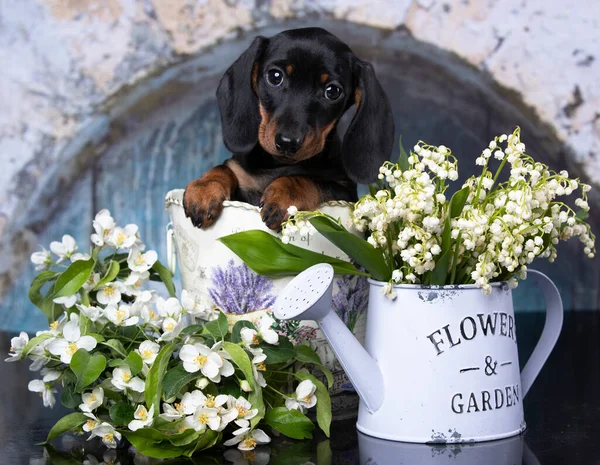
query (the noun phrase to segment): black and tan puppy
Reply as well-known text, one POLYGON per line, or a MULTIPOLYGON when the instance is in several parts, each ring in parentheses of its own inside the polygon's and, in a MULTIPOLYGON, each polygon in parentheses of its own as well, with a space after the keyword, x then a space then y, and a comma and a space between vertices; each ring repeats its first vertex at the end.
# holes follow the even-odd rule
POLYGON ((357 58, 347 45, 323 29, 307 28, 282 32, 271 38, 258 37, 224 74, 217 91, 224 143, 234 155, 223 164, 214 168, 187 186, 184 196, 184 210, 195 226, 205 228, 213 224, 221 213, 223 200, 238 200, 261 206, 261 217, 269 228, 277 230, 287 217, 287 208, 293 204, 300 210, 314 210, 323 202, 331 200, 357 200, 356 183, 369 183, 376 179, 380 165, 389 157, 394 142, 394 125, 390 105, 371 65, 357 58), (354 116, 342 143, 336 133, 339 118, 354 104, 354 116))

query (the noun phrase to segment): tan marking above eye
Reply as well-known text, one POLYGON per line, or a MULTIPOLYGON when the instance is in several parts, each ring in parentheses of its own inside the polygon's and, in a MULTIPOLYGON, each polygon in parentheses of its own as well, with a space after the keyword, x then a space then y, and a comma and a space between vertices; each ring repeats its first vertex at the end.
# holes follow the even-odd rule
POLYGON ((329 74, 325 73, 323 73, 320 78, 321 82, 322 83, 324 84, 329 78, 329 74))
POLYGON ((289 64, 288 64, 285 69, 288 76, 291 76, 294 70, 294 69, 293 65, 289 64))

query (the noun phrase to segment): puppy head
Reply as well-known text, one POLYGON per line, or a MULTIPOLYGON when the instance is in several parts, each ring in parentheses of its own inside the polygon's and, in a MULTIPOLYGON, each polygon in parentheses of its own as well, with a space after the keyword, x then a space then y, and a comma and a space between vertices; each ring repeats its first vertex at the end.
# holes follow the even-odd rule
POLYGON ((350 178, 357 182, 370 182, 376 179, 378 167, 388 158, 393 144, 394 128, 389 102, 370 65, 359 60, 346 45, 327 31, 317 28, 288 30, 269 39, 261 37, 256 38, 251 45, 227 71, 221 81, 217 93, 221 115, 225 145, 233 152, 249 152, 258 143, 275 158, 285 163, 295 163, 309 158, 323 151, 329 135, 333 133, 339 119, 350 106, 356 105, 354 118, 345 136, 342 152, 342 162, 350 178))

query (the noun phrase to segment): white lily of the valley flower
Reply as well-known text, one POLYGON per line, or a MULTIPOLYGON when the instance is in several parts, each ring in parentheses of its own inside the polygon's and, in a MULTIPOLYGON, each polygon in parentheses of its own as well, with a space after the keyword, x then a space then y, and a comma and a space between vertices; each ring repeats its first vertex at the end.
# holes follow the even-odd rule
POLYGON ((242 451, 249 451, 254 449, 257 445, 262 444, 268 444, 271 440, 266 433, 260 429, 254 429, 252 431, 237 435, 233 438, 229 440, 224 442, 224 446, 232 446, 237 444, 238 449, 242 451))
POLYGON ((79 409, 83 412, 90 413, 103 404, 104 398, 104 391, 102 387, 97 387, 90 393, 84 393, 82 396, 82 404, 79 405, 79 409))
POLYGON ((179 356, 183 362, 184 368, 187 372, 193 373, 199 371, 210 380, 217 383, 221 381, 221 376, 229 376, 233 375, 234 371, 233 365, 226 359, 221 356, 217 351, 221 344, 216 344, 211 348, 203 344, 198 344, 193 345, 189 344, 184 345, 181 350, 179 356))
POLYGON ((52 263, 51 255, 50 251, 49 251, 42 247, 43 251, 34 252, 31 256, 31 262, 35 265, 35 271, 39 271, 47 269, 52 263))
POLYGON ((138 226, 134 224, 127 224, 124 228, 116 227, 112 230, 108 236, 107 240, 107 244, 115 248, 120 249, 128 249, 134 246, 137 240, 138 226))
POLYGON ((316 405, 317 399, 315 395, 316 387, 312 381, 308 380, 305 380, 300 383, 296 389, 294 397, 286 398, 285 405, 288 410, 296 409, 303 413, 306 409, 311 408, 316 405))
POLYGON ((144 392, 145 385, 143 380, 138 377, 132 377, 130 369, 128 366, 117 367, 113 372, 113 376, 111 380, 112 385, 119 391, 122 391, 126 389, 130 389, 137 392, 144 392))
POLYGON ((90 439, 94 437, 100 437, 105 445, 110 448, 117 448, 117 442, 121 440, 121 433, 115 430, 113 426, 108 423, 104 422, 92 428, 90 439))
POLYGON ((76 304, 77 300, 77 294, 74 294, 76 295, 59 297, 53 299, 53 302, 60 305, 64 305, 64 307, 68 309, 73 307, 76 304))
POLYGON ((53 241, 50 245, 50 250, 59 257, 56 263, 60 263, 66 259, 69 259, 73 253, 77 252, 77 245, 74 238, 68 234, 62 236, 62 242, 53 241))
POLYGON ((218 414, 218 410, 214 408, 209 408, 201 406, 195 410, 194 414, 185 418, 183 424, 186 428, 191 428, 197 431, 204 431, 207 427, 215 431, 219 429, 221 421, 221 418, 218 414))
POLYGON ((141 272, 148 271, 154 264, 158 258, 156 252, 152 250, 142 253, 138 247, 133 247, 130 252, 127 261, 129 267, 132 271, 141 272))
POLYGON ((150 340, 146 340, 140 344, 139 349, 136 350, 139 354, 142 359, 142 361, 148 365, 152 365, 154 362, 160 350, 160 345, 150 340))
POLYGON ((100 247, 104 245, 115 226, 115 223, 108 209, 102 209, 97 213, 93 222, 95 233, 91 235, 91 241, 96 245, 100 247))
POLYGON ((139 429, 152 425, 153 421, 154 411, 154 405, 151 406, 149 411, 142 405, 138 405, 138 406, 134 413, 134 419, 128 424, 128 428, 132 431, 136 431, 139 429))
POLYGON ((112 282, 113 283, 108 283, 102 286, 98 292, 96 297, 98 302, 103 305, 117 305, 121 300, 121 293, 119 287, 116 283, 112 282))
POLYGON ((29 382, 28 387, 29 391, 39 393, 43 400, 43 406, 52 408, 55 404, 55 398, 54 394, 58 391, 54 390, 51 385, 43 381, 44 380, 33 380, 29 382))
POLYGON ((82 349, 89 351, 93 350, 97 346, 97 341, 91 336, 81 336, 78 318, 76 318, 66 323, 63 329, 63 338, 55 338, 48 346, 48 350, 54 355, 60 356, 61 361, 66 364, 70 363, 73 356, 77 350, 82 349))
POLYGON ((137 324, 139 320, 139 316, 130 316, 130 307, 126 305, 122 305, 117 308, 113 305, 109 305, 105 308, 104 312, 108 320, 117 326, 132 326, 137 324))
POLYGON ((29 341, 29 335, 25 332, 21 332, 19 336, 11 339, 11 345, 9 355, 9 357, 4 361, 11 362, 20 361, 23 350, 29 341))

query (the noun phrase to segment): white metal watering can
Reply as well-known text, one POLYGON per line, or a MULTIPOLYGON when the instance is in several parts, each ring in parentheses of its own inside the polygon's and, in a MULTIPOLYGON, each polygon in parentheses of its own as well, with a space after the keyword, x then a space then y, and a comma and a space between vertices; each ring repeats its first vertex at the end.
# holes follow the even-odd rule
POLYGON ((382 292, 383 283, 371 280, 365 347, 360 344, 331 308, 333 269, 329 264, 319 264, 309 268, 292 280, 279 295, 274 308, 274 315, 280 319, 316 320, 361 398, 357 426, 358 430, 368 435, 389 440, 422 443, 456 443, 493 440, 517 435, 525 430, 523 400, 557 341, 562 326, 563 312, 561 298, 554 284, 542 273, 530 270, 529 275, 535 279, 545 294, 547 312, 543 333, 523 371, 519 371, 516 331, 511 291, 505 283, 495 283, 489 296, 473 285, 437 286, 400 285, 394 287, 397 297, 392 302, 382 292))

